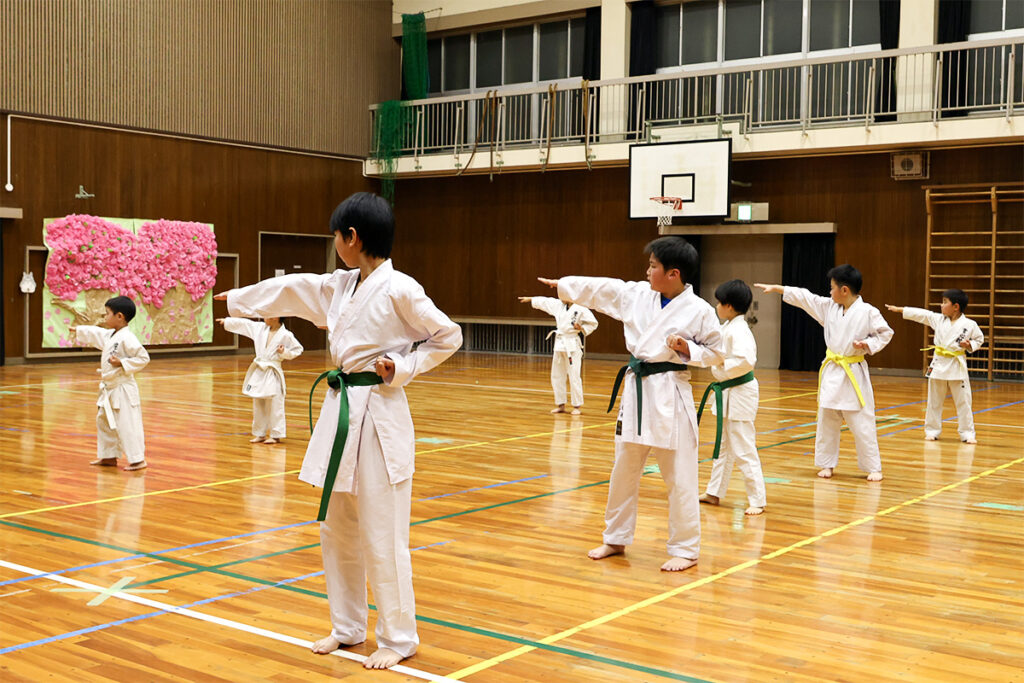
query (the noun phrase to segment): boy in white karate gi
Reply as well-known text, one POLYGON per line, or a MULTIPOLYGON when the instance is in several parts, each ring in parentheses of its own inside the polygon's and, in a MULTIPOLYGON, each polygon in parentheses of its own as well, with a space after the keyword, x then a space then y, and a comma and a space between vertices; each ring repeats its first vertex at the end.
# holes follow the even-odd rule
POLYGON ((571 415, 580 415, 582 406, 584 402, 581 369, 583 357, 583 345, 579 335, 589 336, 598 326, 598 322, 590 310, 577 304, 563 302, 551 297, 519 297, 520 302, 531 303, 532 307, 554 316, 556 323, 555 338, 551 374, 551 380, 556 406, 551 412, 556 414, 565 412, 566 394, 565 386, 567 375, 569 380, 572 405, 571 415))
POLYGON ((928 378, 928 397, 924 430, 926 440, 933 441, 938 440, 942 427, 942 407, 947 391, 951 391, 958 418, 958 430, 961 441, 970 444, 977 444, 972 411, 972 395, 965 354, 977 351, 984 343, 984 336, 976 322, 964 315, 968 302, 968 295, 960 289, 950 289, 943 292, 939 314, 924 309, 886 305, 890 311, 901 313, 903 318, 924 324, 934 329, 933 347, 934 355, 926 374, 928 378))
POLYGON ((313 644, 313 652, 320 654, 365 641, 368 613, 366 585, 369 581, 377 608, 376 638, 378 649, 363 662, 366 668, 388 668, 415 653, 418 643, 409 544, 409 526, 415 435, 403 386, 451 356, 462 345, 461 329, 434 305, 414 279, 395 270, 390 259, 395 221, 387 200, 365 191, 351 196, 337 207, 329 222, 338 255, 350 269, 323 275, 293 274, 269 279, 216 297, 227 300, 230 315, 248 317, 297 316, 327 328, 332 359, 338 369, 326 374, 329 386, 298 478, 325 489, 321 499, 321 542, 332 628, 330 635, 313 644))
POLYGON ((96 420, 98 435, 96 460, 91 461, 90 465, 117 466, 118 458, 123 451, 128 463, 123 469, 129 471, 145 469, 148 465, 145 459, 145 446, 139 390, 134 375, 145 367, 150 361, 148 353, 127 325, 135 317, 136 307, 130 298, 118 295, 105 302, 104 327, 92 326, 79 326, 72 328, 77 344, 101 349, 99 398, 96 420))
POLYGON ((229 332, 253 339, 256 356, 249 368, 243 381, 243 393, 253 398, 252 443, 275 444, 286 437, 286 420, 284 406, 286 387, 281 361, 294 359, 303 353, 303 348, 294 336, 281 322, 280 318, 270 317, 260 322, 239 318, 221 318, 217 320, 229 332))
POLYGON ((648 255, 647 282, 625 282, 617 279, 588 277, 538 278, 543 283, 557 288, 560 299, 579 303, 623 322, 626 347, 633 358, 619 373, 612 398, 613 402, 621 380, 625 378, 615 437, 615 460, 610 479, 603 544, 589 551, 588 556, 595 560, 622 553, 633 540, 636 524, 640 481, 647 456, 655 455, 668 490, 669 536, 667 546, 669 559, 660 566, 663 571, 681 571, 697 564, 700 542, 700 517, 698 499, 697 422, 687 366, 708 367, 722 362, 720 328, 713 307, 695 294, 688 280, 696 275, 699 260, 695 248, 680 236, 664 236, 648 244, 643 252, 648 255))
POLYGON ((752 301, 752 292, 744 281, 736 279, 722 284, 714 291, 717 301, 716 312, 723 321, 721 328, 724 363, 710 368, 715 381, 705 393, 705 399, 711 390, 721 394, 722 412, 718 412, 717 401, 712 404, 712 411, 721 422, 721 452, 713 462, 711 474, 705 494, 700 497, 700 502, 717 505, 727 492, 733 464, 737 462, 744 479, 748 500, 747 515, 763 514, 766 503, 766 493, 761 466, 756 446, 755 420, 759 401, 759 385, 753 374, 757 349, 755 339, 744 317, 752 301))
POLYGON ((867 473, 868 481, 880 481, 883 477, 877 435, 872 387, 865 356, 877 353, 889 343, 894 333, 876 307, 866 303, 859 295, 862 285, 862 277, 859 271, 847 263, 828 270, 827 276, 830 280, 830 297, 817 296, 805 288, 754 283, 766 292, 781 293, 785 302, 803 309, 823 327, 827 351, 819 373, 818 410, 815 443, 815 465, 820 468, 817 476, 830 479, 838 462, 841 423, 845 421, 854 437, 859 468, 867 473))

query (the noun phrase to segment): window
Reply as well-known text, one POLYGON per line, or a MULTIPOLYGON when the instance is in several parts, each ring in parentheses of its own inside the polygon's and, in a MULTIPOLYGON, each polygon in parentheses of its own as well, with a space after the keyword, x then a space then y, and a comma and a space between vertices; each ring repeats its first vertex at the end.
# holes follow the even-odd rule
POLYGON ((682 20, 684 40, 682 46, 682 64, 691 64, 713 62, 718 59, 718 0, 702 0, 698 2, 690 2, 682 5, 682 20))
POLYGON ((504 29, 504 84, 513 84, 533 81, 533 56, 534 52, 533 37, 534 29, 533 25, 504 29))
POLYGON ((810 51, 838 49, 861 45, 874 45, 880 43, 878 0, 810 0, 810 51))
POLYGON ((776 55, 802 52, 802 31, 803 3, 796 0, 763 0, 762 13, 762 55, 776 55))
POLYGON ((976 0, 970 3, 970 14, 969 23, 971 35, 988 33, 1015 29, 1024 28, 1024 4, 1019 0, 976 0))
POLYGON ((444 39, 443 50, 443 75, 442 88, 448 91, 469 89, 470 73, 470 45, 468 36, 452 36, 444 39))
POLYGON ((760 0, 725 0, 725 59, 730 60, 757 57, 761 55, 760 36, 761 4, 760 0))
POLYGON ((428 39, 428 58, 430 74, 430 94, 438 94, 468 90, 483 90, 511 84, 556 80, 581 76, 583 67, 584 18, 572 18, 537 24, 532 24, 467 34, 428 39))

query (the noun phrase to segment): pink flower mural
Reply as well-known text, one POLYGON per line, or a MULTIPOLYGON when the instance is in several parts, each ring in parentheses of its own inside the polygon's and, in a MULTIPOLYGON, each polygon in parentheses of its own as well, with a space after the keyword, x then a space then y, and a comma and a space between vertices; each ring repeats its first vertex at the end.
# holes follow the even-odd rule
POLYGON ((212 332, 212 310, 209 295, 216 282, 217 241, 210 225, 194 222, 163 220, 145 222, 127 221, 137 226, 137 233, 105 219, 89 215, 70 215, 46 224, 45 241, 50 249, 46 267, 45 283, 55 309, 44 312, 47 322, 61 322, 55 318, 60 314, 63 324, 44 330, 44 346, 64 346, 69 324, 97 324, 102 318, 104 301, 114 294, 131 297, 141 309, 134 324, 150 344, 209 342, 212 332))
POLYGON ((161 220, 145 223, 136 234, 101 218, 87 215, 70 215, 47 225, 46 241, 51 250, 46 269, 46 284, 54 295, 61 299, 72 301, 83 291, 92 289, 109 290, 160 308, 167 292, 181 283, 195 302, 215 285, 217 247, 216 238, 207 225, 193 222, 161 220))

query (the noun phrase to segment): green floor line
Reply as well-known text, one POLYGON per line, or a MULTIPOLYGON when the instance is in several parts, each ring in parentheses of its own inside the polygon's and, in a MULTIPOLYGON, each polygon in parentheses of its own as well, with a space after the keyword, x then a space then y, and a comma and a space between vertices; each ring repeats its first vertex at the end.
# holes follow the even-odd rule
MULTIPOLYGON (((533 647, 624 668, 643 672, 674 680, 688 681, 692 683, 712 683, 701 679, 687 676, 673 672, 648 667, 630 662, 613 659, 578 650, 545 644, 541 642, 435 618, 417 615, 416 620, 422 622, 471 633, 499 640, 533 647)), ((161 556, 152 553, 140 552, 114 545, 0 519, 0 525, 43 534, 127 553, 133 555, 140 555, 170 562, 176 564, 195 567, 213 573, 259 584, 271 586, 322 599, 327 599, 326 593, 300 588, 290 585, 282 585, 277 582, 227 571, 211 567, 200 568, 194 563, 161 556)), ((279 555, 290 551, 280 551, 270 555, 279 555)), ((319 544, 314 544, 306 547, 311 548, 319 544)), ((376 609, 371 603, 370 608, 376 609)))

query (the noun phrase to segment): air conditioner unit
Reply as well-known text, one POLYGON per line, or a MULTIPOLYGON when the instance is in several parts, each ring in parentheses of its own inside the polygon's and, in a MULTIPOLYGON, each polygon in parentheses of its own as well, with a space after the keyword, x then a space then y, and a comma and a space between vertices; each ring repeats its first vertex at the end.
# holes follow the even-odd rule
POLYGON ((929 179, 929 152, 898 152, 891 154, 891 177, 896 180, 923 179, 929 179))

